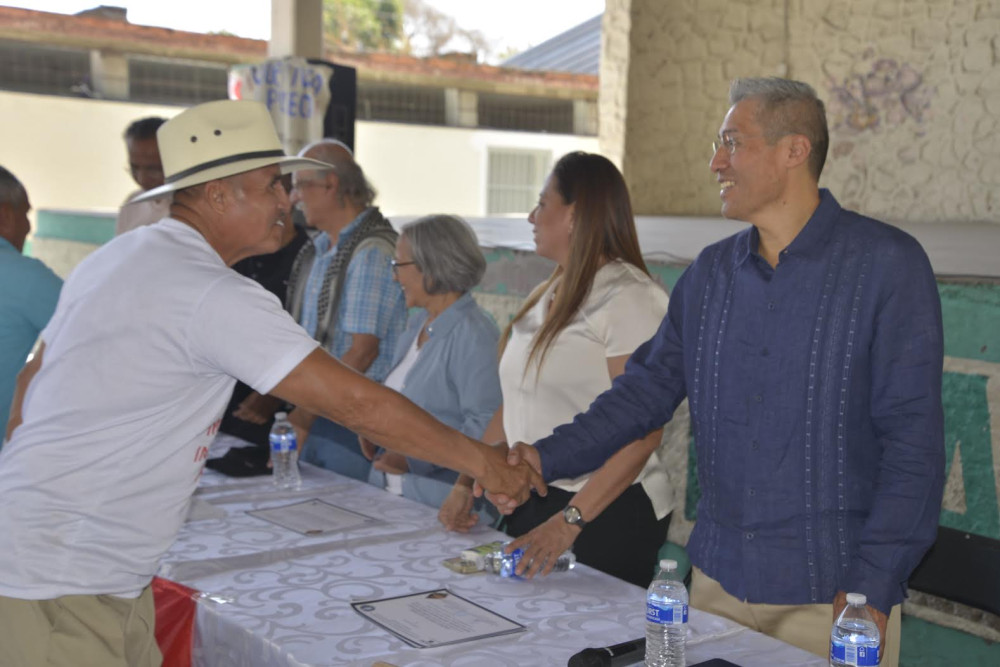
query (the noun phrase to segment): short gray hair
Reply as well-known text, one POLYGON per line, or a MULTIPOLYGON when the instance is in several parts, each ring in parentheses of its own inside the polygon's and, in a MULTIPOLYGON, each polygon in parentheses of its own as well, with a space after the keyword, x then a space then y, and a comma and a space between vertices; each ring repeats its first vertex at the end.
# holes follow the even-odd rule
POLYGON ((311 143, 299 151, 299 156, 308 156, 331 165, 332 171, 338 176, 338 192, 342 201, 346 199, 359 208, 366 208, 372 205, 377 195, 376 190, 367 179, 361 167, 353 158, 353 153, 347 145, 335 139, 325 138, 311 143))
POLYGON ((763 129, 766 141, 772 144, 782 137, 792 134, 801 134, 809 139, 811 146, 809 165, 811 173, 818 181, 824 165, 829 145, 829 137, 824 104, 818 97, 813 87, 803 82, 773 77, 761 78, 743 78, 734 80, 730 86, 729 101, 731 106, 746 99, 758 100, 760 105, 756 119, 763 129))
POLYGON ((19 206, 24 204, 27 198, 27 194, 25 189, 21 182, 8 170, 0 165, 0 205, 8 205, 14 207, 19 206))
POLYGON ((401 238, 405 238, 410 246, 413 260, 422 273, 424 290, 429 294, 440 294, 452 292, 464 293, 470 290, 480 282, 486 270, 486 262, 474 231, 462 218, 453 215, 435 214, 423 217, 402 227, 401 238))

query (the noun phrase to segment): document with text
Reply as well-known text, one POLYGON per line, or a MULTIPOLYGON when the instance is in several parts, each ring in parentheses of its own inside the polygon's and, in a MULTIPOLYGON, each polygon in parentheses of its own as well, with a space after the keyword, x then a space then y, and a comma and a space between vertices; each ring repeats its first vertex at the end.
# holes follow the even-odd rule
POLYGON ((352 603, 352 608, 378 625, 391 632, 414 647, 424 648, 471 641, 525 631, 524 626, 454 594, 445 588, 390 598, 352 603))

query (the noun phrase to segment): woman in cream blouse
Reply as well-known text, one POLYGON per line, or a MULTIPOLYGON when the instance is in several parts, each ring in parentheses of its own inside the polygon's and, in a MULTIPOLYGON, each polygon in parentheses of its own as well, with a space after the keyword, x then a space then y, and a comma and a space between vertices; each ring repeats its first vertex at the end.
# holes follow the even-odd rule
MULTIPOLYGON (((581 412, 621 374, 631 353, 653 335, 667 311, 667 294, 650 277, 640 253, 628 192, 619 170, 603 156, 578 152, 561 157, 550 175, 531 215, 537 253, 558 263, 551 277, 532 292, 501 338, 500 378, 503 402, 482 436, 485 442, 536 442, 581 412)), ((525 558, 551 564, 563 550, 572 547, 580 562, 645 587, 653 577, 658 550, 665 542, 670 513, 668 479, 659 455, 660 430, 625 447, 599 469, 575 479, 551 480, 547 497, 534 496, 505 519, 503 528, 526 548, 525 558)), ((449 529, 466 530, 472 524, 470 480, 461 477, 440 511, 440 519, 449 529)))

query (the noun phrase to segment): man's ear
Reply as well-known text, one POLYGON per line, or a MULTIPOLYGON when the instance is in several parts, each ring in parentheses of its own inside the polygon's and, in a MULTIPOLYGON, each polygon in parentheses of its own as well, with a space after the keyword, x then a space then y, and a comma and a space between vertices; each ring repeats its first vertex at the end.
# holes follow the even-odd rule
POLYGON ((333 192, 339 192, 339 178, 337 174, 332 169, 324 174, 325 181, 329 189, 333 192))
POLYGON ((812 148, 810 140, 805 135, 797 134, 785 136, 788 141, 787 155, 788 167, 796 167, 808 161, 812 148))
POLYGON ((221 179, 207 182, 204 187, 203 197, 213 211, 220 213, 224 212, 231 194, 226 184, 221 179))
POLYGON ((12 238, 14 230, 14 214, 13 207, 7 203, 0 203, 0 236, 8 240, 12 238))

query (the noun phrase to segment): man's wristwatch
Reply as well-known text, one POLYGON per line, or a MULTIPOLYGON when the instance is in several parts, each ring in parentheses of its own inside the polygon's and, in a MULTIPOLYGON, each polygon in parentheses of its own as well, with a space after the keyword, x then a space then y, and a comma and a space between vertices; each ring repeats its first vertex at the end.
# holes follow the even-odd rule
POLYGON ((589 523, 583 519, 580 511, 577 507, 570 505, 563 510, 563 517, 566 522, 571 525, 574 525, 582 529, 589 523))

